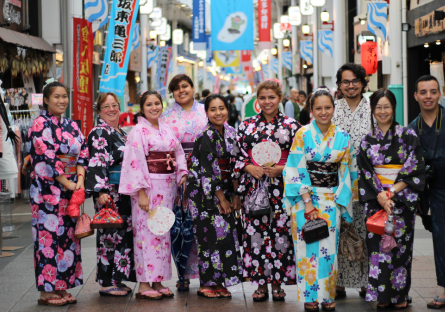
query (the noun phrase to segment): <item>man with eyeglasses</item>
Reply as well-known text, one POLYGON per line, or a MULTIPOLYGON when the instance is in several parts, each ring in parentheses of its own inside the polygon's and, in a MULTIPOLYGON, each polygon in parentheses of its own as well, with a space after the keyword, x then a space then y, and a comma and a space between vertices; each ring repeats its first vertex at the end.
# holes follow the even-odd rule
MULTIPOLYGON (((445 115, 445 111, 443 106, 439 104, 441 100, 441 92, 438 80, 433 75, 426 75, 419 78, 416 82, 414 96, 420 107, 421 114, 412 121, 408 127, 414 130, 418 136, 423 150, 423 154, 426 165, 432 169, 427 169, 427 186, 421 197, 419 213, 421 214, 424 227, 432 233, 436 271, 437 281, 437 285, 441 287, 445 287, 445 252, 443 246, 445 246, 445 237, 444 233, 445 225, 445 181, 443 178, 445 175, 445 128, 443 125, 445 115), (427 215, 431 208, 431 216, 427 215)), ((445 307, 445 292, 438 296, 432 301, 426 307, 433 309, 440 309, 445 307)))
MULTIPOLYGON (((366 78, 366 71, 361 65, 350 63, 346 63, 337 71, 336 82, 338 88, 344 96, 335 102, 335 111, 332 121, 335 125, 344 130, 350 135, 352 148, 351 153, 351 163, 350 168, 352 191, 352 198, 351 202, 353 213, 353 225, 360 238, 365 239, 366 235, 366 226, 364 220, 364 206, 358 203, 358 179, 356 154, 359 149, 361 140, 371 131, 371 110, 370 105, 367 100, 363 97, 367 83, 366 78)), ((368 276, 368 265, 367 261, 362 262, 358 261, 350 261, 342 255, 338 255, 338 275, 336 299, 341 299, 346 297, 346 293, 345 288, 360 288, 359 293, 361 297, 365 298, 368 276)))

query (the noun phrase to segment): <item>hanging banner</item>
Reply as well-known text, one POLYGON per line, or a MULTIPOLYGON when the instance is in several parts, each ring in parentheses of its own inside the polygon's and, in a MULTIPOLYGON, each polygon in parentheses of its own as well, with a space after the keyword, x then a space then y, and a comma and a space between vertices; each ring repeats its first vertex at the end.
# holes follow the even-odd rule
POLYGON ((211 1, 211 27, 213 35, 212 38, 212 51, 238 50, 254 50, 254 36, 253 32, 254 28, 253 21, 253 1, 226 0, 224 1, 211 1))
POLYGON ((140 28, 140 23, 136 23, 135 26, 135 30, 134 28, 131 44, 131 52, 140 46, 141 37, 140 28))
POLYGON ((368 30, 378 37, 385 41, 386 41, 387 35, 386 27, 387 25, 387 2, 373 2, 367 4, 367 26, 368 30))
POLYGON ((242 70, 241 66, 237 66, 235 67, 226 67, 226 73, 229 74, 235 74, 237 75, 242 74, 242 70))
POLYGON ((211 47, 211 37, 210 35, 206 35, 206 60, 207 66, 211 66, 211 62, 213 59, 213 53, 211 47))
POLYGON ((72 112, 72 120, 81 120, 81 129, 84 136, 87 137, 93 126, 93 88, 92 84, 93 80, 92 73, 93 45, 94 37, 93 39, 92 23, 84 19, 77 18, 73 18, 73 58, 75 62, 73 65, 73 89, 72 112))
POLYGON ((84 3, 85 17, 88 21, 92 22, 92 31, 95 32, 100 28, 108 23, 108 0, 85 0, 84 3))
POLYGON ((139 7, 139 0, 122 0, 111 2, 111 10, 105 54, 103 67, 101 77, 99 91, 104 92, 114 92, 119 96, 123 96, 123 86, 125 85, 131 46, 131 39, 133 35, 134 27, 139 7))
POLYGON ((215 94, 219 94, 220 92, 221 80, 220 75, 216 75, 213 88, 213 93, 215 94))
POLYGON ((193 0, 193 36, 194 50, 206 50, 206 43, 205 22, 205 0, 193 0))
POLYGON ((313 52, 312 41, 310 40, 300 40, 300 54, 301 58, 305 60, 307 63, 311 64, 313 63, 312 52, 313 52))
POLYGON ((282 63, 283 67, 287 68, 288 70, 292 71, 292 52, 282 52, 282 63))
POLYGON ((239 51, 215 51, 214 54, 214 58, 216 62, 216 66, 223 67, 228 67, 239 66, 240 62, 239 51))
POLYGON ((333 57, 333 31, 331 30, 319 30, 318 33, 318 47, 321 52, 325 53, 330 54, 331 58, 333 57))
POLYGON ((158 46, 148 46, 147 49, 147 68, 151 68, 152 66, 157 64, 158 54, 158 46))
POLYGON ((377 42, 367 41, 361 45, 361 65, 365 68, 367 76, 368 75, 374 74, 377 70, 378 65, 377 50, 377 42))
POLYGON ((160 93, 163 98, 166 98, 167 85, 167 81, 169 70, 170 61, 171 55, 171 47, 161 47, 159 53, 158 62, 157 60, 158 68, 157 66, 156 86, 156 90, 160 93))
POLYGON ((270 66, 271 64, 271 69, 273 73, 278 74, 278 60, 277 58, 273 58, 271 61, 270 66))
POLYGON ((241 51, 241 65, 242 67, 251 66, 251 55, 252 51, 248 50, 245 50, 241 51))
POLYGON ((271 0, 258 0, 258 32, 259 36, 258 47, 259 50, 267 49, 271 49, 271 0))

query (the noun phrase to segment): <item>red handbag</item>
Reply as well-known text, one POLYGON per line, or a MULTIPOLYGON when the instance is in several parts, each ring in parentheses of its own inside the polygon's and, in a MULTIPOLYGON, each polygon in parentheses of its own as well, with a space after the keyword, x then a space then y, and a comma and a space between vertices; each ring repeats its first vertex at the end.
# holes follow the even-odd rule
POLYGON ((84 213, 84 205, 81 205, 81 212, 80 216, 77 220, 75 230, 75 237, 79 239, 81 239, 89 236, 94 235, 94 229, 91 228, 91 219, 88 214, 84 213))
POLYGON ((96 228, 122 228, 123 224, 123 220, 117 211, 116 205, 110 196, 109 200, 111 208, 108 208, 109 202, 106 203, 106 207, 100 210, 99 213, 95 214, 91 223, 91 228, 95 229, 96 228))
POLYGON ((367 228, 368 231, 379 235, 383 235, 385 234, 384 230, 388 217, 387 213, 383 210, 380 210, 377 212, 367 220, 366 224, 367 228))

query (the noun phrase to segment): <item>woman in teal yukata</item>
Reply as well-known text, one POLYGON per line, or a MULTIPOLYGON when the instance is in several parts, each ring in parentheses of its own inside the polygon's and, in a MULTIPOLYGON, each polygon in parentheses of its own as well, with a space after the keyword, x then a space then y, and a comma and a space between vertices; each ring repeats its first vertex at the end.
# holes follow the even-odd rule
POLYGON ((295 136, 284 172, 285 180, 284 203, 288 213, 291 217, 291 225, 294 244, 297 269, 298 301, 305 302, 305 311, 318 311, 320 302, 324 311, 335 311, 335 304, 336 286, 338 274, 337 267, 337 254, 341 217, 348 222, 352 222, 352 212, 346 209, 351 199, 351 182, 349 170, 350 154, 350 138, 348 134, 334 125, 331 121, 334 111, 334 100, 328 89, 320 86, 314 93, 311 100, 311 109, 314 119, 310 124, 301 128, 295 136), (319 217, 325 219, 329 229, 329 237, 309 244, 303 239, 302 228, 307 220, 312 220, 319 217))

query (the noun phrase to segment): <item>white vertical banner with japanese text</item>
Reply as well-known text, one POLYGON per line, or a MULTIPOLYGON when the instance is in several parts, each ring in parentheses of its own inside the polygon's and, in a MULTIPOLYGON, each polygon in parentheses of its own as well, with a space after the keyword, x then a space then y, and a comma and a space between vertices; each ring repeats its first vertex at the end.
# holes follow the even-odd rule
POLYGON ((104 61, 99 89, 102 92, 113 92, 119 96, 123 96, 123 92, 127 73, 131 47, 131 39, 133 35, 134 27, 139 7, 139 0, 113 0, 111 5, 110 18, 106 46, 104 61))
POLYGON ((166 98, 167 85, 168 73, 169 65, 172 51, 171 47, 161 47, 159 53, 158 60, 157 64, 158 64, 156 80, 156 90, 160 93, 163 98, 166 98))

